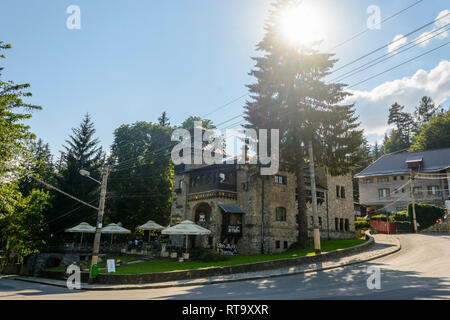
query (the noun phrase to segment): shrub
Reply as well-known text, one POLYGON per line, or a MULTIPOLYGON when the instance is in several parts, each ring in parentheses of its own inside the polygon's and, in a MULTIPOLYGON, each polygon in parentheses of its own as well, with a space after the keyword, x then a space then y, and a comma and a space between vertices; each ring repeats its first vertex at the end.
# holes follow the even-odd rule
POLYGON ((395 225, 397 233, 406 233, 413 232, 413 224, 409 221, 395 221, 395 225))
POLYGON ((368 228, 366 229, 370 228, 370 222, 364 219, 364 221, 355 221, 355 229, 361 229, 368 228))
POLYGON ((406 210, 404 211, 394 212, 392 218, 394 222, 403 221, 407 221, 411 222, 411 217, 409 216, 407 211, 406 210))
MULTIPOLYGON (((434 205, 428 204, 417 204, 416 202, 415 207, 416 217, 418 225, 418 229, 421 230, 425 229, 435 224, 437 219, 442 219, 446 213, 446 209, 434 205)), ((412 203, 408 203, 408 213, 412 218, 412 203)))
POLYGON ((371 217, 370 216, 370 220, 375 220, 379 221, 381 220, 385 221, 386 219, 386 214, 377 214, 379 215, 375 215, 371 217))

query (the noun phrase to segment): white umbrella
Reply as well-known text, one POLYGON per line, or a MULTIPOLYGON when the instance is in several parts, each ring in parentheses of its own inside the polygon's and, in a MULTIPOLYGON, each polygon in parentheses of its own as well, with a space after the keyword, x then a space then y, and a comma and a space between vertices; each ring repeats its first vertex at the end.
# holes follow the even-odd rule
MULTIPOLYGON (((162 230, 166 228, 162 226, 151 220, 149 220, 144 224, 138 227, 137 229, 146 230, 162 230)), ((150 231, 149 233, 149 241, 150 239, 150 231)))
POLYGON ((72 232, 70 233, 76 232, 81 233, 81 238, 80 245, 82 242, 84 233, 95 233, 96 229, 96 228, 92 226, 85 222, 83 222, 78 225, 71 228, 65 230, 65 232, 72 232))
MULTIPOLYGON (((189 220, 184 220, 186 221, 183 221, 179 224, 173 226, 162 230, 162 234, 173 235, 207 235, 211 233, 212 232, 208 229, 202 227, 189 220)), ((186 251, 187 249, 187 244, 188 246, 187 240, 187 236, 186 239, 186 251)))
POLYGON ((113 235, 116 234, 127 234, 131 233, 131 231, 118 225, 114 223, 112 223, 101 229, 101 232, 107 234, 111 234, 111 243, 112 245, 113 235))

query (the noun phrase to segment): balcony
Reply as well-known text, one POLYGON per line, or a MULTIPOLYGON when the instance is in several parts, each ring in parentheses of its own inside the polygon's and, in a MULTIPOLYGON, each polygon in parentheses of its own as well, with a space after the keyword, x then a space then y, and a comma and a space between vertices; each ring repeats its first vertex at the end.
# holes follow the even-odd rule
POLYGON ((188 202, 194 201, 211 199, 216 198, 226 199, 233 200, 237 200, 238 194, 237 196, 237 192, 223 191, 216 190, 212 191, 198 193, 188 194, 187 199, 188 202))

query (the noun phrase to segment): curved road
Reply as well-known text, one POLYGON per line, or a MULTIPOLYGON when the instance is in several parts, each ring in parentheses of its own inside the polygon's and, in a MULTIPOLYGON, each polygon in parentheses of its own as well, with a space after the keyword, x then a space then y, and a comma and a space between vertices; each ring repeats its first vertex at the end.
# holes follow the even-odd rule
POLYGON ((73 291, 63 288, 13 280, 5 278, 0 279, 0 299, 136 299, 256 299, 260 300, 267 299, 450 299, 450 235, 438 235, 412 234, 410 235, 396 235, 401 240, 402 250, 388 256, 364 263, 330 270, 311 273, 273 278, 199 286, 152 289, 105 291, 73 291), (366 273, 369 266, 379 267, 380 273, 380 288, 369 289, 366 284, 370 274, 366 273))

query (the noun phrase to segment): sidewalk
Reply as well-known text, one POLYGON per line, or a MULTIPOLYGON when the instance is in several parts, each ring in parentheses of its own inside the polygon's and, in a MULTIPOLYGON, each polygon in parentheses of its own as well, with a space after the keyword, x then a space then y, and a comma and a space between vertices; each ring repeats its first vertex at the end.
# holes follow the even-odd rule
MULTIPOLYGON (((399 240, 394 236, 382 234, 373 235, 376 243, 372 248, 364 252, 350 255, 343 258, 330 260, 322 263, 305 264, 289 268, 244 273, 187 280, 142 284, 109 285, 101 284, 90 284, 81 283, 81 290, 116 290, 139 289, 163 288, 179 286, 190 286, 249 280, 254 280, 266 278, 292 275, 320 271, 329 269, 338 268, 349 265, 361 263, 382 257, 399 251, 401 247, 399 240)), ((31 282, 62 287, 67 287, 65 281, 34 277, 14 276, 11 279, 31 282)))

